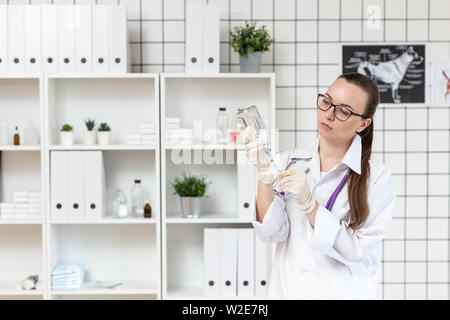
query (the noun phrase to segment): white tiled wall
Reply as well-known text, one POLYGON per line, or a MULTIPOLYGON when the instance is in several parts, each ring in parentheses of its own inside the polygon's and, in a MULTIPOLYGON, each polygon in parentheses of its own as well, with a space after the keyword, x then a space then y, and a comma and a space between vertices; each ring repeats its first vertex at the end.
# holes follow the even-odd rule
MULTIPOLYGON (((239 72, 238 55, 230 48, 228 32, 235 26, 243 24, 245 19, 256 19, 259 25, 265 25, 276 40, 271 51, 263 55, 263 71, 277 73, 277 125, 280 132, 281 150, 308 145, 317 134, 315 126, 316 110, 314 106, 317 92, 325 90, 338 75, 338 42, 357 42, 361 41, 384 42, 423 41, 428 45, 428 62, 450 60, 450 0, 221 0, 221 72, 239 72), (368 27, 365 18, 379 15, 379 25, 375 28, 368 27)), ((449 108, 397 106, 397 107, 379 107, 375 119, 374 156, 385 162, 393 171, 399 194, 397 208, 390 232, 384 243, 383 262, 379 277, 385 299, 449 299, 449 200, 450 167, 449 163, 450 117, 449 108)), ((55 3, 99 3, 121 3, 127 6, 134 72, 184 72, 184 37, 186 0, 0 0, 0 3, 55 3)))

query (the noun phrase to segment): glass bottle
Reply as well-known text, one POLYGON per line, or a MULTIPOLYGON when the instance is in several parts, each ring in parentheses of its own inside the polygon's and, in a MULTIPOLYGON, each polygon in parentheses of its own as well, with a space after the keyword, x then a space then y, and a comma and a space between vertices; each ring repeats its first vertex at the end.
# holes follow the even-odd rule
POLYGON ((136 217, 143 217, 144 213, 144 208, 143 189, 141 184, 141 180, 134 180, 134 184, 131 191, 131 210, 132 214, 136 217))
POLYGON ((144 218, 151 218, 151 210, 152 210, 148 200, 146 200, 145 203, 146 203, 144 207, 144 218))
POLYGON ((113 199, 113 211, 114 217, 119 218, 124 218, 128 216, 127 200, 125 195, 124 194, 121 189, 117 189, 116 193, 113 199))
POLYGON ((229 126, 229 118, 225 107, 220 107, 216 119, 217 140, 217 143, 226 143, 227 141, 226 133, 229 126))
POLYGON ((18 128, 18 126, 15 127, 14 141, 14 145, 20 145, 20 138, 18 128))

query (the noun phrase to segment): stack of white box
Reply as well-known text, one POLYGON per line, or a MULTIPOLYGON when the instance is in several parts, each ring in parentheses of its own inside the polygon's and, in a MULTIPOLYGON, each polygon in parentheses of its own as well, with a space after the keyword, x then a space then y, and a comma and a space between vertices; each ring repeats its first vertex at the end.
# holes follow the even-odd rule
POLYGON ((192 146, 194 141, 194 134, 192 128, 180 128, 180 118, 165 118, 165 141, 167 145, 174 146, 179 146, 183 147, 192 146))
POLYGON ((40 219, 42 216, 42 196, 41 192, 23 191, 16 191, 13 196, 14 198, 12 203, 0 203, 0 215, 1 219, 7 220, 20 219, 40 219))
POLYGON ((128 134, 127 139, 127 144, 132 145, 138 145, 155 146, 156 144, 156 134, 155 127, 154 123, 142 123, 140 127, 140 134, 128 134))

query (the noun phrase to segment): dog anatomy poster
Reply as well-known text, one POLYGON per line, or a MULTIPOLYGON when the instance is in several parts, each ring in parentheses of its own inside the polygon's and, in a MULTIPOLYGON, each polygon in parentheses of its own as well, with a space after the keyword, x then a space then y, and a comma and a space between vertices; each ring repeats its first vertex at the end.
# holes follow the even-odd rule
POLYGON ((425 44, 372 44, 368 45, 362 44, 352 44, 350 45, 342 45, 341 60, 342 72, 358 72, 366 75, 372 78, 379 88, 381 103, 386 104, 413 103, 418 103, 422 104, 426 103, 426 97, 425 68, 426 64, 425 55, 425 44))
POLYGON ((432 86, 433 90, 432 95, 432 104, 438 106, 450 106, 450 61, 445 62, 433 62, 433 73, 432 86))

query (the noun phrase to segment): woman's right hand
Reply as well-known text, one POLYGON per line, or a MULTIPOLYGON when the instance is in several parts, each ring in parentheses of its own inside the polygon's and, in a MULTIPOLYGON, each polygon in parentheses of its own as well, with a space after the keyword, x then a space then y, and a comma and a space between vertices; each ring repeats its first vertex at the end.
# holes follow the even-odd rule
POLYGON ((245 148, 246 154, 249 160, 254 166, 256 168, 257 176, 258 180, 265 184, 272 184, 274 178, 270 164, 270 160, 264 150, 262 142, 258 141, 253 141, 252 136, 256 136, 254 130, 251 126, 244 129, 239 123, 238 127, 238 131, 240 132, 245 148))

